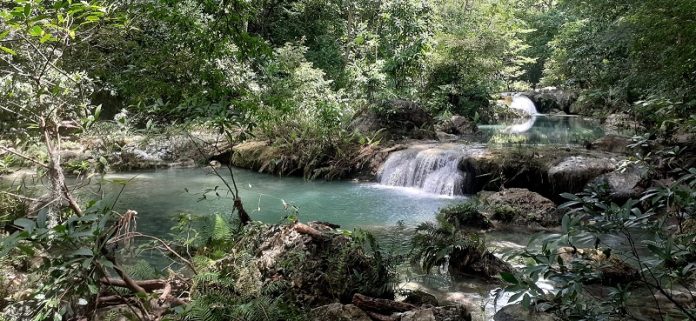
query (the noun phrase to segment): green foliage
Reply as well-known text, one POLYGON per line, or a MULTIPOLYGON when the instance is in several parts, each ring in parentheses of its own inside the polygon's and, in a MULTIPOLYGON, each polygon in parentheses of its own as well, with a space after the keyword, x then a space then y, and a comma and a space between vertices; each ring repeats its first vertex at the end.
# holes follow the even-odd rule
POLYGON ((491 223, 482 213, 480 203, 473 201, 454 205, 440 209, 438 216, 438 219, 447 221, 450 224, 454 225, 457 229, 468 228, 482 228, 484 229, 492 227, 491 223))
POLYGON ((467 252, 470 250, 481 253, 485 251, 485 239, 477 233, 466 231, 461 229, 449 222, 444 215, 437 215, 437 223, 429 222, 421 223, 416 229, 415 234, 412 239, 412 250, 410 254, 412 264, 419 264, 427 274, 435 267, 443 267, 448 261, 449 257, 458 252, 467 252))
MULTIPOLYGON (((562 207, 571 209, 562 220, 562 233, 537 240, 519 255, 528 262, 528 266, 512 279, 507 280, 511 285, 506 289, 516 294, 510 300, 516 300, 524 296, 527 305, 540 304, 552 307, 561 318, 572 320, 586 319, 589 315, 592 319, 623 318, 631 313, 630 303, 639 301, 682 318, 693 319, 694 309, 673 299, 676 292, 689 288, 696 278, 696 270, 691 262, 696 256, 696 249, 693 242, 695 230, 687 228, 695 215, 696 191, 696 169, 670 168, 651 166, 652 175, 667 174, 675 178, 672 183, 647 189, 639 199, 630 199, 621 205, 612 202, 610 195, 599 186, 590 187, 584 192, 577 195, 567 194, 561 195, 569 200, 562 207), (628 273, 623 276, 596 264, 598 259, 582 257, 570 260, 563 253, 579 255, 578 247, 593 244, 597 250, 595 256, 604 257, 610 268, 628 273), (598 282, 610 286, 607 299, 594 298, 587 285, 598 282), (554 281, 558 291, 549 292, 541 289, 536 285, 541 277, 554 281), (663 295, 673 303, 645 302, 644 295, 663 295), (635 276, 629 273, 629 266, 637 270, 635 276)), ((666 162, 665 153, 659 153, 664 156, 643 158, 647 162, 666 162)))

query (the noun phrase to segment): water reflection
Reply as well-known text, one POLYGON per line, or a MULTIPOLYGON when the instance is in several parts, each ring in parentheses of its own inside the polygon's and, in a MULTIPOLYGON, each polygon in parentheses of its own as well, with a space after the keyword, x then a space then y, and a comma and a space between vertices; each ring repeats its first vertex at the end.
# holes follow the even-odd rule
POLYGON ((497 145, 517 145, 521 144, 530 145, 580 145, 601 137, 604 133, 598 121, 578 117, 564 116, 549 116, 539 115, 528 118, 515 120, 509 123, 505 123, 493 125, 479 125, 479 128, 482 133, 481 141, 485 143, 497 145))

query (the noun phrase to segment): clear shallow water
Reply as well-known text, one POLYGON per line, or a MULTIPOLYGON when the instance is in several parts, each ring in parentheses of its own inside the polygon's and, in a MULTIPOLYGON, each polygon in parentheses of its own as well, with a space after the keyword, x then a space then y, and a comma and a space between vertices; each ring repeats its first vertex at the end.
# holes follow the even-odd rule
POLYGON ((574 145, 583 144, 588 141, 590 142, 603 136, 604 132, 598 121, 572 116, 562 116, 539 115, 528 118, 515 120, 508 123, 492 125, 477 125, 483 134, 482 141, 486 143, 497 145, 515 145, 520 144, 543 145, 574 145))
MULTIPOLYGON (((374 183, 343 181, 308 181, 294 177, 277 177, 239 169, 234 171, 245 208, 253 219, 268 223, 278 223, 293 211, 285 209, 283 202, 296 207, 301 221, 325 221, 341 225, 343 229, 363 228, 368 229, 377 229, 402 222, 407 226, 414 226, 421 222, 433 219, 438 209, 452 203, 466 201, 466 197, 446 197, 422 192, 414 189, 387 187, 374 183)), ((205 169, 171 169, 106 175, 105 180, 130 180, 119 199, 116 208, 121 210, 132 209, 139 212, 138 228, 141 232, 158 236, 166 236, 178 213, 208 214, 231 211, 232 200, 223 183, 210 170, 205 169), (216 191, 207 191, 205 199, 201 199, 204 191, 220 186, 216 191)), ((106 195, 115 194, 121 187, 116 184, 104 183, 106 195)), ((226 170, 220 170, 221 174, 227 174, 226 170)))

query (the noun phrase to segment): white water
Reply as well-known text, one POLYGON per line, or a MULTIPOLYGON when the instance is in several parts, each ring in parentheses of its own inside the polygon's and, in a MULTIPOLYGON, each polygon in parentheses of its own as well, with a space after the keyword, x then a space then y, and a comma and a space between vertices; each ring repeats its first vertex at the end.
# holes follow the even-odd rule
POLYGON ((535 105, 533 101, 527 97, 519 94, 513 96, 512 101, 510 108, 521 110, 530 115, 537 115, 538 113, 536 109, 535 105))
POLYGON ((463 157, 470 154, 459 145, 441 145, 437 146, 419 146, 392 153, 380 169, 378 176, 379 182, 384 185, 416 188, 424 192, 449 196, 464 195, 467 186, 471 184, 471 179, 468 174, 461 171, 458 167, 463 157))

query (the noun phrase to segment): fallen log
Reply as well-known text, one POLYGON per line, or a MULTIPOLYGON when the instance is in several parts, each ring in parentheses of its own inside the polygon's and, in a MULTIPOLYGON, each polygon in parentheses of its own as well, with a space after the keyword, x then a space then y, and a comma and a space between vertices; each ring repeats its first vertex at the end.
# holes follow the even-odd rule
POLYGON ((361 294, 355 293, 352 299, 352 303, 356 306, 365 311, 370 311, 378 313, 384 315, 390 315, 396 312, 404 312, 416 309, 417 306, 408 303, 392 301, 393 300, 382 299, 369 297, 361 294))
MULTIPOLYGON (((133 280, 132 282, 148 292, 165 288, 168 282, 166 280, 154 279, 152 280, 133 280)), ((105 285, 109 285, 113 286, 126 288, 130 288, 130 286, 127 282, 122 279, 114 278, 109 278, 105 277, 100 279, 100 282, 105 285)))
POLYGON ((320 238, 323 236, 321 232, 305 224, 301 223, 295 223, 294 228, 298 233, 303 234, 309 235, 315 238, 320 238))

